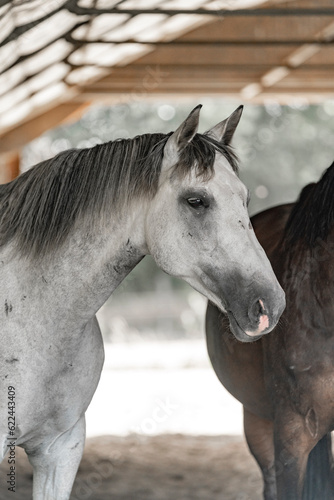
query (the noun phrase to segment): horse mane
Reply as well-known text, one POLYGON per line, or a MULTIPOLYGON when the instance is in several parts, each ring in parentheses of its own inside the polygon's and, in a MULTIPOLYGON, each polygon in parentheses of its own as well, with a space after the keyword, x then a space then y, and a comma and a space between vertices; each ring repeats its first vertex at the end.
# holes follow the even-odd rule
POLYGON ((293 245, 300 241, 305 242, 308 247, 313 248, 319 240, 326 240, 334 222, 334 161, 331 166, 326 170, 318 182, 307 185, 301 192, 298 200, 294 206, 291 212, 285 228, 284 238, 285 244, 293 245))
MULTIPOLYGON (((65 240, 76 222, 84 216, 94 227, 103 215, 137 197, 153 197, 157 190, 163 156, 163 149, 171 133, 167 134, 144 134, 131 139, 122 139, 84 149, 72 149, 62 152, 55 157, 38 164, 11 182, 0 186, 0 247, 15 239, 15 245, 22 255, 42 256, 57 249, 65 240)), ((185 176, 190 168, 196 168, 196 175, 208 180, 213 174, 216 150, 224 155, 237 173, 237 159, 231 148, 220 143, 206 135, 196 134, 192 141, 184 148, 174 169, 178 175, 185 176)))

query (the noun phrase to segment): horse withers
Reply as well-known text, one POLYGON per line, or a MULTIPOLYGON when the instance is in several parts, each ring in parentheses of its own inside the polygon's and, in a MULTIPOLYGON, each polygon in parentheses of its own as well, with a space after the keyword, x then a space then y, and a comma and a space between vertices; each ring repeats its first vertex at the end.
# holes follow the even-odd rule
POLYGON ((212 304, 208 305, 206 327, 209 356, 218 377, 227 390, 243 404, 245 434, 251 452, 259 464, 263 475, 265 500, 330 500, 334 499, 333 474, 330 431, 334 430, 334 213, 334 163, 318 182, 305 187, 296 203, 274 207, 255 216, 252 220, 257 237, 267 253, 278 278, 286 293, 287 306, 278 325, 270 334, 251 344, 236 342, 229 328, 228 318, 212 304))
POLYGON ((251 340, 270 331, 276 324, 285 305, 284 294, 262 249, 256 239, 247 214, 247 190, 238 177, 236 158, 231 149, 230 142, 241 116, 241 106, 228 118, 204 134, 197 134, 200 109, 198 105, 174 133, 141 135, 129 140, 118 140, 87 149, 66 151, 36 166, 9 184, 0 186, 0 265, 1 343, 0 366, 1 395, 0 412, 0 458, 4 457, 11 442, 24 448, 34 469, 33 500, 68 500, 83 450, 85 434, 85 413, 99 381, 104 357, 102 340, 95 314, 123 279, 146 254, 151 254, 163 270, 188 282, 229 315, 236 337, 251 340))

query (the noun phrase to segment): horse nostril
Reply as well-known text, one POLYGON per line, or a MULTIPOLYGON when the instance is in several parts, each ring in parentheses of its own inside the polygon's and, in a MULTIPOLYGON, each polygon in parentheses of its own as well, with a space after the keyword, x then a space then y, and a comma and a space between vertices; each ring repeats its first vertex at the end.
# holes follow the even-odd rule
POLYGON ((249 313, 249 318, 255 330, 247 331, 245 332, 251 336, 258 335, 260 334, 269 327, 269 318, 266 310, 264 301, 261 299, 257 299, 250 308, 249 313))
POLYGON ((256 319, 261 313, 262 306, 260 302, 260 300, 256 300, 252 305, 250 309, 250 315, 251 319, 256 319))
POLYGON ((264 315, 268 315, 267 314, 264 302, 262 299, 257 299, 250 308, 249 315, 250 320, 253 321, 258 322, 260 318, 264 315))
POLYGON ((261 314, 262 307, 260 301, 257 301, 254 306, 253 311, 254 316, 257 317, 261 314))
POLYGON ((266 314, 265 305, 264 307, 264 303, 260 298, 258 302, 259 303, 260 309, 259 314, 261 315, 266 314))

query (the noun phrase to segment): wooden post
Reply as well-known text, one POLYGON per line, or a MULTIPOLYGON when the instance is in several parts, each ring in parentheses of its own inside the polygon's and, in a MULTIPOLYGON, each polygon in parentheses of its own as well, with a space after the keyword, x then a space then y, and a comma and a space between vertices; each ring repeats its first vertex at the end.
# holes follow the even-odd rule
POLYGON ((0 184, 3 184, 9 182, 14 179, 19 175, 20 171, 20 156, 19 152, 13 152, 9 153, 0 155, 0 184))

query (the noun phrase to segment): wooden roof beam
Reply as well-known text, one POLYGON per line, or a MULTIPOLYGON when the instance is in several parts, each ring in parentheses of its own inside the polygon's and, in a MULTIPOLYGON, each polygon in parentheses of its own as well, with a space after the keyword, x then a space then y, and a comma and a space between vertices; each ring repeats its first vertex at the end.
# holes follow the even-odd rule
POLYGON ((46 131, 59 125, 64 122, 78 119, 84 110, 91 103, 66 102, 58 105, 52 109, 26 121, 13 129, 6 132, 0 136, 0 154, 19 150, 29 142, 38 137, 46 131))
POLYGON ((285 8, 264 8, 242 9, 231 10, 223 9, 207 9, 203 8, 191 9, 167 9, 163 8, 139 9, 125 9, 121 7, 117 8, 101 9, 93 7, 81 7, 76 5, 68 9, 69 11, 78 15, 91 15, 96 16, 104 14, 116 14, 134 16, 144 14, 163 14, 167 16, 175 16, 181 14, 185 14, 189 16, 197 15, 205 16, 238 17, 260 17, 264 16, 268 17, 277 16, 282 17, 301 16, 305 17, 312 16, 334 17, 334 7, 293 8, 289 7, 285 8))
POLYGON ((272 69, 270 70, 261 77, 259 81, 253 82, 247 85, 241 92, 242 97, 246 99, 253 99, 258 95, 264 92, 269 88, 273 87, 289 75, 296 69, 302 67, 302 65, 320 51, 322 47, 320 41, 333 42, 334 38, 334 24, 332 21, 330 24, 314 35, 314 42, 309 44, 303 44, 292 52, 287 56, 283 58, 281 64, 273 65, 272 69))

